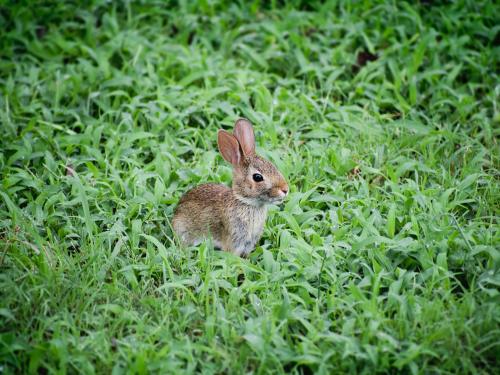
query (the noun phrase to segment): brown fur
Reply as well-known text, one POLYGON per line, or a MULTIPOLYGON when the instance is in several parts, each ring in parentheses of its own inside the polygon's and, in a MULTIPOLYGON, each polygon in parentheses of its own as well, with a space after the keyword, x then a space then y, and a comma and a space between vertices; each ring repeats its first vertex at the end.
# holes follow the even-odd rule
POLYGON ((190 245, 196 245, 205 238, 211 236, 216 246, 244 257, 253 250, 262 233, 267 213, 266 205, 281 202, 288 192, 288 186, 282 175, 273 164, 255 154, 255 143, 253 137, 253 130, 248 120, 241 119, 236 122, 234 136, 224 131, 219 131, 218 145, 224 158, 233 165, 233 185, 231 189, 224 185, 214 184, 203 184, 187 192, 181 199, 175 211, 173 221, 173 228, 183 243, 190 245), (255 182, 252 177, 254 173, 260 173, 265 179, 261 182, 255 182))

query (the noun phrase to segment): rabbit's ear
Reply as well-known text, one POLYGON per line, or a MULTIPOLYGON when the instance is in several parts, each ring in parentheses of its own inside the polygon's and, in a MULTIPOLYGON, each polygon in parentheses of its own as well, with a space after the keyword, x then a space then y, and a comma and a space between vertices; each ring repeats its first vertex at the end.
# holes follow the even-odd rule
POLYGON ((249 120, 244 119, 240 119, 236 121, 234 129, 234 135, 240 144, 243 152, 245 156, 251 155, 255 154, 255 138, 253 129, 252 125, 249 120))
POLYGON ((218 130, 218 146, 223 158, 234 166, 240 165, 241 157, 240 146, 237 139, 233 135, 228 132, 224 130, 218 130))

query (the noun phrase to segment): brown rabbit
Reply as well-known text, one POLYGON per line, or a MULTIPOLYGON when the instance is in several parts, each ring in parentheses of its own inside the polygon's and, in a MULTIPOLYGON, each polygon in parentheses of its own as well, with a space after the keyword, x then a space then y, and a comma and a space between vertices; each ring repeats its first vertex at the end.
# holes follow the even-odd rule
POLYGON ((232 189, 220 184, 204 184, 196 187, 185 194, 180 200, 173 217, 173 227, 183 244, 190 245, 195 245, 201 242, 205 237, 212 237, 216 247, 232 252, 240 256, 247 256, 254 248, 262 233, 267 214, 266 205, 281 203, 287 195, 289 189, 287 183, 282 175, 272 163, 256 155, 254 133, 251 123, 245 119, 240 119, 235 122, 234 135, 224 130, 218 130, 218 145, 223 158, 233 165, 233 178, 232 189))

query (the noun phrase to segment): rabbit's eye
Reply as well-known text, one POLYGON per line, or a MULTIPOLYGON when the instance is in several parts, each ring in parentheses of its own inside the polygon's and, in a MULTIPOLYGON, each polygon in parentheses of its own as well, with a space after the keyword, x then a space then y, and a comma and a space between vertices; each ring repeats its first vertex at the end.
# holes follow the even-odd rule
POLYGON ((252 174, 254 175, 252 176, 254 181, 257 182, 262 182, 264 179, 262 175, 258 173, 254 173, 256 174, 252 174))

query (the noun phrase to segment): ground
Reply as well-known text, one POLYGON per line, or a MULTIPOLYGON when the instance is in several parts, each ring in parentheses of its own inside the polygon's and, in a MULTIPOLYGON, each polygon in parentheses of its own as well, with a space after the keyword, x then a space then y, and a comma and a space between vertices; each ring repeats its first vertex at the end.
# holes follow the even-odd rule
POLYGON ((413 4, 392 1, 268 2, 121 2, 91 1, 76 6, 56 1, 30 2, 0 2, 0 308, 0 373, 246 373, 492 373, 500 371, 498 356, 500 349, 499 116, 499 2, 467 1, 423 1, 413 4), (197 247, 182 248, 171 234, 170 221, 177 200, 188 189, 202 182, 230 183, 231 169, 217 152, 216 136, 218 128, 230 129, 239 116, 251 119, 255 126, 259 153, 274 162, 288 179, 292 191, 285 205, 271 210, 262 240, 247 260, 214 249, 209 240, 197 247))

